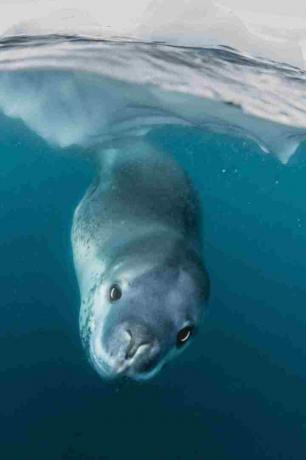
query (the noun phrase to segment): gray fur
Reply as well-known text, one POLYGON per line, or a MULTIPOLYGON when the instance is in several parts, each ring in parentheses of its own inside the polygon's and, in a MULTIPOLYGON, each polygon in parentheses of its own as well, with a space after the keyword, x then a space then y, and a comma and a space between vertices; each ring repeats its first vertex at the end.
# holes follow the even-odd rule
POLYGON ((151 150, 145 144, 124 150, 110 149, 100 154, 98 161, 98 177, 89 188, 74 214, 72 233, 74 260, 81 293, 80 330, 84 346, 94 367, 103 377, 110 378, 123 374, 135 379, 145 379, 155 374, 167 360, 178 353, 176 349, 176 337, 179 330, 186 325, 199 323, 203 306, 208 296, 209 286, 208 277, 201 261, 201 232, 197 198, 185 174, 173 159, 151 150), (109 289, 114 284, 119 284, 122 290, 122 298, 113 304, 109 301, 109 289))

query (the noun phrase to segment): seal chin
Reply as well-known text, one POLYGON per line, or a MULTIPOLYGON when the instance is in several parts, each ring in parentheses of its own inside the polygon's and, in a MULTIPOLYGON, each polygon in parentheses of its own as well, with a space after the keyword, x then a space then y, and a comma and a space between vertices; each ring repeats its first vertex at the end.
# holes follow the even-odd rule
POLYGON ((95 356, 96 355, 91 355, 91 360, 94 367, 100 376, 109 381, 126 377, 133 380, 138 381, 143 381, 148 380, 152 378, 160 371, 162 367, 162 363, 154 364, 147 362, 141 363, 129 360, 122 361, 114 360, 112 364, 108 364, 104 361, 102 361, 95 356))
POLYGON ((164 363, 162 362, 157 363, 159 364, 152 366, 154 367, 149 367, 145 366, 143 369, 139 369, 136 367, 132 366, 128 369, 127 376, 132 379, 139 382, 144 381, 150 380, 158 374, 162 368, 164 363))
POLYGON ((116 336, 116 340, 111 340, 107 348, 103 344, 100 338, 92 341, 90 349, 90 357, 93 365, 96 370, 104 379, 111 380, 117 379, 123 377, 127 377, 134 380, 141 381, 150 379, 158 373, 162 366, 160 359, 160 348, 157 341, 143 342, 136 344, 128 332, 124 336, 121 335, 120 340, 116 336))

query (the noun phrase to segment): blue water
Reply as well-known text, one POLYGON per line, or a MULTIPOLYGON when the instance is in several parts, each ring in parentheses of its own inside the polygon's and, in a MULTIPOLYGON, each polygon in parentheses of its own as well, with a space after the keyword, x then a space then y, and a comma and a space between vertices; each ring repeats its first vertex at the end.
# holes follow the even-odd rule
POLYGON ((265 155, 252 141, 179 127, 161 127, 150 135, 153 144, 172 153, 188 172, 200 194, 204 217, 205 258, 211 279, 212 289, 209 311, 201 334, 190 348, 152 380, 143 384, 130 382, 107 384, 90 368, 80 344, 78 327, 79 292, 73 268, 70 241, 70 229, 73 211, 94 175, 93 166, 71 147, 63 153, 49 146, 20 122, 0 116, 0 220, 0 274, 1 308, 0 341, 1 358, 0 409, 1 418, 0 457, 7 460, 32 459, 56 460, 61 459, 103 460, 132 459, 203 460, 257 460, 268 459, 301 460, 306 458, 306 336, 305 283, 306 207, 305 186, 306 176, 305 147, 301 147, 292 162, 285 166, 271 156, 265 155))

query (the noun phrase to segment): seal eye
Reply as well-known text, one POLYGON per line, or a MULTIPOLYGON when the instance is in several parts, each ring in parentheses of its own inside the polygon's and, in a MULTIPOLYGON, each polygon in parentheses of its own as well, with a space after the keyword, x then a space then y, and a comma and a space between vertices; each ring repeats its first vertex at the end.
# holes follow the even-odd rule
POLYGON ((193 327, 191 326, 186 326, 178 332, 177 337, 176 345, 177 347, 181 347, 183 345, 189 340, 192 335, 193 331, 193 327))
POLYGON ((112 285, 109 292, 109 297, 111 302, 114 302, 120 299, 122 295, 122 292, 119 286, 117 285, 112 285))

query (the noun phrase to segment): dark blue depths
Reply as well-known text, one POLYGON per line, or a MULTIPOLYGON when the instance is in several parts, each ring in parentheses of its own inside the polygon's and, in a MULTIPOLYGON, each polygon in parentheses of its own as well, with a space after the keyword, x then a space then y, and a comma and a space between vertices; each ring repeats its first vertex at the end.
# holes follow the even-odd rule
POLYGON ((172 152, 188 171, 199 192, 204 212, 205 256, 212 283, 211 302, 203 329, 192 346, 157 377, 146 384, 126 382, 107 384, 101 381, 86 361, 78 335, 79 292, 73 269, 69 236, 72 214, 93 174, 90 164, 74 148, 62 153, 48 146, 19 122, 1 118, 0 123, 0 258, 1 319, 0 326, 0 428, 0 457, 9 460, 108 459, 227 460, 306 459, 306 282, 306 159, 302 147, 291 164, 284 166, 272 157, 263 155, 252 142, 213 134, 165 127, 151 135, 151 141, 158 147, 172 152))

